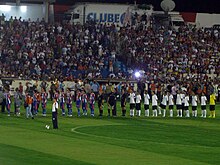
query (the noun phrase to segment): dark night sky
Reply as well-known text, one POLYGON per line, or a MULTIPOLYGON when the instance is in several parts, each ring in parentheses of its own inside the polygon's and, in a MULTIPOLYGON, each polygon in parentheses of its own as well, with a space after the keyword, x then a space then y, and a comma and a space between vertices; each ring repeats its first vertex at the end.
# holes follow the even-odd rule
MULTIPOLYGON (((196 12, 215 13, 220 13, 220 0, 174 0, 176 4, 175 12, 176 11, 191 12, 196 12)), ((75 3, 76 2, 90 2, 111 3, 134 3, 134 0, 57 0, 55 1, 59 4, 69 4, 71 5, 75 3)), ((137 0, 135 1, 139 4, 143 3, 147 4, 151 4, 154 6, 155 10, 161 10, 160 3, 163 0, 137 0)))

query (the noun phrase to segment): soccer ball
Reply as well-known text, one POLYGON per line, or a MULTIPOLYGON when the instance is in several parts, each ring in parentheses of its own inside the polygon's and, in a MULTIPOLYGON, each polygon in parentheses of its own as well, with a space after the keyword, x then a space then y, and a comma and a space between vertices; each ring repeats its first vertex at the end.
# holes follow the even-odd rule
POLYGON ((45 126, 46 129, 50 129, 50 126, 48 125, 45 126))

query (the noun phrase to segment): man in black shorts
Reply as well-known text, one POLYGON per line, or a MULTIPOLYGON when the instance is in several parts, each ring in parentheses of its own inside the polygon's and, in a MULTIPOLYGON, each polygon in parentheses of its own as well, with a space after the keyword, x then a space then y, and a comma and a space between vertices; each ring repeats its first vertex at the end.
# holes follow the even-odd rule
POLYGON ((114 112, 116 104, 116 98, 115 93, 113 90, 109 95, 107 102, 108 106, 108 116, 110 116, 110 112, 112 109, 112 115, 115 116, 116 112, 114 112))
POLYGON ((124 89, 122 89, 121 103, 122 112, 122 116, 125 116, 126 114, 126 104, 127 94, 126 94, 124 89))
POLYGON ((103 112, 104 102, 104 96, 101 90, 100 92, 99 90, 98 101, 99 115, 100 117, 103 116, 103 112))

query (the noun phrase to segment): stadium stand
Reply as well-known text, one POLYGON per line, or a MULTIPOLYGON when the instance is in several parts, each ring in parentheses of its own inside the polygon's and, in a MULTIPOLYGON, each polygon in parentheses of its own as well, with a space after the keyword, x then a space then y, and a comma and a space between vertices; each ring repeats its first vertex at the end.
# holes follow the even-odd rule
POLYGON ((140 22, 132 26, 123 27, 119 29, 113 24, 96 24, 91 22, 84 25, 73 25, 66 23, 47 24, 43 20, 34 22, 30 20, 25 21, 20 18, 12 18, 7 22, 1 23, 0 32, 0 72, 2 77, 10 77, 26 79, 43 79, 54 80, 55 78, 67 80, 72 80, 76 78, 117 78, 128 79, 133 78, 133 71, 140 70, 143 77, 149 80, 176 81, 185 79, 202 80, 219 77, 220 71, 219 35, 218 31, 199 29, 193 26, 186 26, 180 27, 178 31, 161 27, 155 29, 147 27, 140 22))

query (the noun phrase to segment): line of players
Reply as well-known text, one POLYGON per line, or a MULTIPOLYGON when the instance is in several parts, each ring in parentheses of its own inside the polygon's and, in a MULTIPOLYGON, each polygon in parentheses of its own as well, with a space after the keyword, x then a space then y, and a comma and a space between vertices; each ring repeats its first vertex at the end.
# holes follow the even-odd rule
MULTIPOLYGON (((156 118, 159 114, 166 118, 167 106, 169 106, 169 116, 172 117, 174 116, 174 105, 176 105, 176 117, 190 117, 189 105, 190 105, 189 101, 191 100, 192 108, 192 116, 197 118, 198 103, 201 103, 201 117, 206 118, 207 114, 207 97, 202 92, 200 99, 193 92, 191 97, 184 91, 178 91, 177 95, 175 96, 168 92, 162 93, 162 100, 160 104, 157 103, 161 101, 159 101, 157 96, 153 91, 150 99, 147 89, 143 95, 145 115, 147 117, 151 116, 150 109, 150 101, 152 104, 152 116, 156 118)), ((97 99, 98 102, 99 114, 101 117, 103 115, 104 99, 105 98, 102 92, 99 92, 99 94, 92 93, 88 94, 83 90, 77 90, 74 96, 68 88, 67 91, 55 92, 54 97, 59 103, 61 111, 63 116, 66 115, 66 108, 67 110, 67 115, 71 117, 73 112, 73 101, 77 102, 76 103, 77 113, 79 117, 81 114, 81 107, 82 109, 82 115, 87 115, 88 108, 87 106, 89 105, 91 117, 95 115, 95 100, 97 99)), ((44 89, 42 89, 41 93, 37 91, 34 91, 33 95, 26 93, 25 97, 24 106, 26 110, 26 117, 37 115, 39 111, 40 103, 42 108, 42 115, 46 116, 47 103, 48 95, 44 89)), ((124 89, 121 91, 120 103, 121 101, 122 116, 126 116, 126 106, 127 98, 131 99, 130 100, 130 115, 131 117, 135 116, 135 109, 137 116, 141 116, 141 107, 142 99, 141 94, 132 90, 128 96, 124 89)), ((115 91, 113 91, 107 96, 108 114, 109 117, 112 109, 112 115, 116 117, 116 109, 117 95, 115 91)), ((15 114, 20 116, 20 108, 21 104, 19 101, 21 97, 17 90, 14 96, 15 114)), ((215 118, 215 93, 210 96, 210 117, 215 118)), ((6 96, 6 108, 10 117, 10 109, 11 101, 10 96, 8 93, 6 96)))
MULTIPOLYGON (((66 108, 67 110, 67 114, 70 118, 71 117, 73 113, 73 101, 75 101, 78 115, 79 117, 81 114, 81 107, 82 109, 82 115, 87 115, 88 108, 88 104, 91 111, 91 116, 95 116, 95 100, 98 94, 92 93, 88 94, 83 90, 77 90, 75 94, 73 94, 68 88, 65 93, 63 89, 60 93, 59 91, 54 92, 53 99, 55 98, 59 103, 62 114, 64 117, 66 114, 66 108)), ((20 108, 22 104, 22 100, 24 100, 23 104, 26 111, 26 116, 27 118, 32 117, 32 118, 39 113, 40 106, 41 106, 42 112, 42 116, 46 116, 47 111, 48 95, 45 89, 42 88, 40 93, 36 89, 32 92, 26 92, 24 97, 17 88, 14 95, 14 109, 15 107, 14 113, 15 115, 20 116, 20 108)), ((8 115, 9 117, 11 113, 11 107, 12 101, 11 96, 9 92, 5 92, 4 96, 5 98, 5 104, 4 102, 8 115)), ((100 115, 104 114, 103 113, 104 98, 103 94, 100 93, 98 97, 98 103, 100 111, 100 115)))
MULTIPOLYGON (((53 98, 54 98, 59 102, 61 111, 63 116, 65 116, 66 114, 66 110, 67 108, 67 116, 72 117, 73 111, 73 102, 75 99, 77 111, 78 116, 80 116, 81 114, 81 107, 82 109, 82 115, 85 115, 86 117, 88 109, 88 104, 91 111, 91 116, 94 116, 95 102, 95 93, 91 92, 89 96, 83 89, 82 91, 78 90, 76 91, 76 95, 72 94, 70 90, 68 88, 66 92, 65 93, 63 89, 61 92, 55 92, 53 98), (75 96, 77 97, 74 97, 75 96)), ((47 99, 47 95, 41 94, 41 96, 44 96, 41 99, 42 102, 43 116, 46 116, 46 102, 48 101, 44 101, 47 99)), ((32 110, 36 113, 38 113, 39 103, 37 103, 34 101, 33 100, 34 105, 33 103, 34 109, 32 110)), ((33 99, 34 100, 35 100, 35 93, 33 99)))
MULTIPOLYGON (((207 116, 207 97, 206 97, 203 92, 200 98, 193 92, 192 93, 190 97, 187 92, 183 91, 178 91, 177 95, 175 96, 168 92, 164 92, 164 94, 162 94, 162 99, 160 104, 158 104, 159 101, 157 96, 153 91, 150 99, 150 96, 147 90, 146 90, 144 94, 144 104, 145 116, 148 117, 150 116, 150 111, 149 109, 150 105, 150 101, 151 99, 152 105, 152 115, 153 117, 157 117, 158 115, 162 115, 162 117, 166 117, 167 107, 168 105, 169 109, 169 117, 173 117, 174 115, 174 107, 176 104, 176 116, 179 117, 190 117, 190 113, 189 109, 190 105, 190 101, 191 99, 192 111, 192 117, 197 117, 198 112, 198 103, 200 103, 201 107, 201 117, 206 118, 207 116)), ((130 115, 132 118, 135 114, 135 108, 136 110, 136 116, 141 116, 141 102, 142 98, 140 93, 132 91, 129 96, 130 100, 130 115)), ((214 92, 210 97, 210 115, 209 117, 215 118, 215 102, 216 98, 214 92)))

